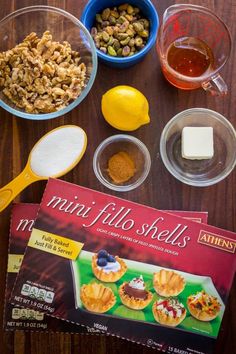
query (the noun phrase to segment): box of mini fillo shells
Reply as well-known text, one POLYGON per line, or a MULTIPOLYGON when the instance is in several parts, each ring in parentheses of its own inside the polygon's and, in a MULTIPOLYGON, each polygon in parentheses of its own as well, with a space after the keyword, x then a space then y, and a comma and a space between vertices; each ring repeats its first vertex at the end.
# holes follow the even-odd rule
MULTIPOLYGON (((22 261, 23 257, 33 226, 39 206, 38 204, 34 204, 18 203, 13 206, 12 212, 10 233, 8 261, 8 271, 6 283, 5 301, 3 327, 7 330, 21 330, 54 331, 77 332, 81 333, 86 332, 86 328, 81 326, 76 326, 54 318, 46 316, 41 312, 36 310, 17 307, 9 303, 9 297, 22 261)), ((184 216, 198 222, 207 223, 207 212, 188 212, 175 211, 176 215, 184 216)), ((98 331, 92 328, 88 328, 88 333, 97 332, 98 331)))
POLYGON ((9 238, 8 261, 5 296, 3 326, 4 330, 19 330, 42 331, 50 331, 82 333, 97 332, 92 329, 87 329, 84 327, 71 324, 45 315, 40 311, 27 308, 28 307, 22 308, 12 305, 9 301, 10 295, 20 267, 23 257, 33 226, 39 206, 38 204, 30 204, 20 203, 18 204, 14 204, 12 210, 10 232, 9 238))
POLYGON ((220 327, 236 266, 235 250, 236 234, 205 224, 201 224, 175 215, 58 180, 49 179, 11 297, 11 301, 15 304, 44 312, 52 316, 89 327, 139 343, 153 347, 167 353, 212 353, 220 327))

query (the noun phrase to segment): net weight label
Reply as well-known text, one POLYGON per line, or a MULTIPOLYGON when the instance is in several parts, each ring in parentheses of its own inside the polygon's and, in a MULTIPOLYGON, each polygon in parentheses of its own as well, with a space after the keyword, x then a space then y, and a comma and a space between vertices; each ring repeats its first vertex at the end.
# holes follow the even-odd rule
POLYGON ((47 312, 52 313, 56 310, 48 304, 47 303, 43 304, 42 302, 38 302, 37 299, 28 299, 18 296, 14 296, 13 302, 16 301, 17 303, 27 307, 32 307, 40 311, 41 312, 47 312))

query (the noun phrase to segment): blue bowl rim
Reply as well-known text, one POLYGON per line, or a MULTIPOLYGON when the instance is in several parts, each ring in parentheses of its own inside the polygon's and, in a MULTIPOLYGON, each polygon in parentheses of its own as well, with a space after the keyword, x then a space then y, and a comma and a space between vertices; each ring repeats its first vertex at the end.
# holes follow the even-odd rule
MULTIPOLYGON (((157 33, 159 25, 159 17, 156 9, 153 4, 150 0, 143 0, 143 2, 147 4, 153 13, 154 22, 153 25, 155 31, 155 35, 151 36, 150 35, 150 39, 144 48, 136 54, 130 57, 113 57, 101 52, 101 51, 96 48, 97 53, 98 57, 102 59, 104 61, 120 64, 125 63, 132 63, 132 62, 137 60, 146 55, 151 48, 152 48, 156 41, 157 37, 157 33)), ((80 18, 81 21, 84 25, 86 28, 85 19, 93 4, 93 3, 98 0, 89 0, 87 4, 84 8, 84 9, 80 18)))
POLYGON ((64 108, 58 111, 50 113, 40 114, 28 113, 15 109, 11 107, 5 103, 0 99, 0 107, 1 107, 12 114, 19 117, 31 120, 45 120, 59 117, 67 113, 73 109, 82 102, 89 92, 93 84, 96 77, 97 69, 97 53, 95 45, 93 40, 89 32, 82 22, 74 16, 68 12, 60 8, 44 5, 35 5, 22 8, 12 12, 0 20, 0 24, 8 20, 13 16, 18 16, 23 13, 39 11, 53 11, 63 15, 70 19, 71 21, 82 29, 88 41, 91 48, 93 68, 92 67, 92 72, 87 85, 78 98, 64 108))

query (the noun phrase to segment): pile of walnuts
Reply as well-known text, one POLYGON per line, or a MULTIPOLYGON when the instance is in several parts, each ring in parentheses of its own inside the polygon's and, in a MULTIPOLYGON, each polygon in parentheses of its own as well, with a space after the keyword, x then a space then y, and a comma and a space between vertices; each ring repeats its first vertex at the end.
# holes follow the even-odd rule
POLYGON ((86 64, 80 63, 81 59, 79 53, 71 49, 71 45, 66 41, 60 43, 52 40, 52 34, 48 31, 44 31, 42 38, 38 38, 34 31, 26 37, 23 42, 8 51, 0 53, 0 90, 18 107, 24 110, 28 113, 48 113, 60 110, 78 97, 85 86, 86 74, 86 64))

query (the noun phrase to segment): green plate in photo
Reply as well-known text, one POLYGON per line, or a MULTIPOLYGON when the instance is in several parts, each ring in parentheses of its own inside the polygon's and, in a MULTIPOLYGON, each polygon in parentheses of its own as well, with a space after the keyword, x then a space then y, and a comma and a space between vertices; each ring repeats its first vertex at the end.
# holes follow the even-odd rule
MULTIPOLYGON (((159 266, 124 259, 128 268, 126 272, 118 282, 111 283, 103 282, 97 279, 93 273, 91 264, 94 253, 85 251, 81 251, 80 255, 75 261, 71 261, 71 265, 74 285, 75 302, 76 308, 85 309, 80 299, 80 289, 82 285, 96 282, 110 288, 116 297, 116 303, 112 308, 103 315, 108 316, 125 318, 130 320, 147 322, 154 325, 161 325, 156 322, 152 312, 152 304, 162 296, 157 295, 153 286, 153 273, 157 272, 163 269, 170 270, 159 266), (140 276, 142 274, 147 290, 153 294, 153 298, 150 304, 143 310, 134 310, 127 307, 121 302, 118 291, 121 284, 131 281, 132 279, 140 276)), ((186 318, 175 328, 180 328, 184 330, 213 337, 217 337, 225 307, 210 277, 193 275, 188 273, 177 271, 177 273, 184 277, 186 284, 184 290, 177 296, 178 300, 182 303, 187 311, 186 318), (202 290, 211 295, 216 297, 221 305, 221 309, 219 314, 214 320, 205 322, 193 318, 187 308, 187 297, 202 290)))

